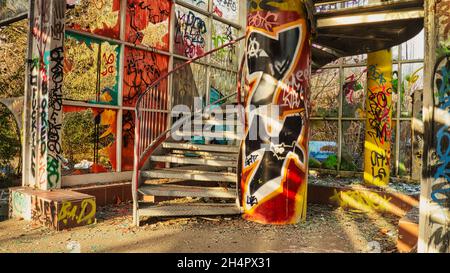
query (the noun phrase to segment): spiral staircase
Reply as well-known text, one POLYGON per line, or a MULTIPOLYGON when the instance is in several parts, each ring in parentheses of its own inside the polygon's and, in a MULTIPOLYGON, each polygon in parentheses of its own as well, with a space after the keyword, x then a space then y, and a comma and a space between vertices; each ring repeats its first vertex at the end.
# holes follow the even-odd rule
MULTIPOLYGON (((241 79, 238 77, 236 92, 207 105, 197 111, 182 113, 181 117, 175 120, 171 120, 169 104, 170 97, 179 96, 174 89, 170 96, 166 89, 171 75, 193 63, 209 56, 226 47, 236 46, 244 37, 240 38, 186 62, 176 67, 152 83, 139 97, 136 106, 135 146, 134 153, 135 158, 132 187, 134 206, 134 221, 138 225, 142 217, 202 215, 223 215, 240 213, 237 159, 240 135, 243 129, 243 114, 238 111, 227 112, 227 116, 218 118, 212 109, 224 109, 230 105, 240 105, 241 79), (220 127, 223 120, 227 121, 225 127, 220 127), (192 125, 185 129, 185 123, 192 125), (201 133, 205 131, 209 131, 205 136, 201 133)), ((309 7, 314 10, 310 19, 313 28, 312 69, 316 70, 341 57, 362 54, 392 47, 411 39, 423 29, 424 0, 404 0, 382 1, 363 0, 355 1, 342 1, 314 0, 309 7)), ((0 27, 24 19, 27 15, 23 9, 0 20, 0 27)), ((242 76, 243 61, 238 76, 242 76)))
MULTIPOLYGON (((139 225, 141 217, 206 215, 226 215, 242 213, 239 201, 238 168, 237 163, 240 134, 243 128, 243 112, 228 113, 226 130, 216 132, 206 128, 220 124, 223 118, 218 119, 208 112, 208 107, 214 106, 224 109, 228 105, 240 105, 241 81, 239 76, 236 92, 227 97, 209 104, 199 111, 187 113, 179 119, 168 129, 155 124, 154 114, 166 107, 168 98, 164 98, 162 87, 171 74, 193 62, 206 57, 223 48, 234 46, 245 37, 236 40, 204 54, 177 67, 156 81, 140 96, 136 107, 137 123, 136 129, 135 162, 133 186, 134 200, 134 222, 139 225), (197 120, 197 127, 192 126, 192 136, 180 130, 184 123, 190 120, 197 120), (202 136, 206 139, 204 144, 194 144, 191 137, 201 137, 202 131, 213 132, 202 136), (166 103, 160 104, 160 109, 151 106, 155 98, 166 103), (226 143, 216 144, 217 139, 227 139, 226 143), (225 100, 233 103, 223 104, 225 100)), ((313 24, 315 37, 312 50, 312 70, 316 70, 341 57, 371 52, 392 47, 411 39, 423 29, 423 0, 405 0, 373 2, 360 6, 349 7, 344 5, 350 1, 333 1, 317 0, 315 4, 313 24), (322 8, 332 4, 345 6, 338 9, 322 8)), ((243 62, 238 76, 242 75, 243 62)), ((163 123, 167 124, 167 116, 163 123)))

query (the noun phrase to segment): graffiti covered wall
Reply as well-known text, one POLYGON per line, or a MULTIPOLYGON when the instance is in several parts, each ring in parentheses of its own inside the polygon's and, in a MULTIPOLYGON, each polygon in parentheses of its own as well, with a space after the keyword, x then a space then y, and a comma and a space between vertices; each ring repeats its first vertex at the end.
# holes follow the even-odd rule
POLYGON ((282 224, 295 223, 306 217, 306 200, 309 121, 309 107, 308 103, 311 53, 310 42, 310 28, 308 24, 306 7, 302 0, 266 1, 256 1, 250 0, 249 5, 246 44, 246 63, 247 69, 246 80, 247 96, 245 100, 245 140, 241 147, 241 201, 246 219, 263 223, 282 224))
POLYGON ((419 239, 418 252, 431 252, 450 253, 450 247, 450 119, 450 0, 429 1, 426 16, 426 45, 424 99, 424 163, 422 176, 419 233, 419 239))
POLYGON ((41 0, 35 2, 32 20, 31 54, 31 58, 28 62, 28 83, 26 93, 26 116, 31 126, 27 126, 25 143, 28 151, 24 160, 25 184, 41 189, 59 188, 61 184, 61 164, 60 159, 61 147, 60 143, 61 133, 63 65, 64 55, 64 31, 65 1, 41 0))
POLYGON ((390 145, 391 138, 392 96, 392 55, 390 50, 384 50, 368 54, 367 83, 366 110, 366 119, 365 148, 364 153, 365 157, 364 164, 364 180, 366 184, 381 186, 385 186, 389 183, 390 163, 391 154, 390 145))

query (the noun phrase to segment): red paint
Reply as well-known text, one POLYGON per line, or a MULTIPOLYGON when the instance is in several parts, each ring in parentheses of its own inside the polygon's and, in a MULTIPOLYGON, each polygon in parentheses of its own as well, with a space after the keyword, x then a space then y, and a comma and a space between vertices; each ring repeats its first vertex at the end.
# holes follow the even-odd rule
POLYGON ((167 28, 168 32, 162 37, 162 42, 152 46, 158 49, 168 51, 169 49, 170 21, 170 17, 172 2, 167 0, 160 0, 156 1, 152 0, 128 0, 127 3, 126 26, 126 41, 139 45, 142 44, 144 37, 143 31, 151 24, 157 24, 169 19, 167 28))
POLYGON ((302 184, 307 182, 305 178, 307 174, 303 171, 291 160, 288 165, 288 170, 285 183, 283 181, 283 192, 257 206, 252 214, 243 215, 245 219, 263 223, 278 224, 295 223, 297 222, 296 215, 298 212, 296 207, 297 205, 296 197, 302 184))
MULTIPOLYGON (((157 79, 165 73, 167 73, 169 58, 166 56, 146 51, 126 47, 125 50, 124 76, 123 95, 123 104, 126 106, 135 106, 137 98, 157 79)), ((167 92, 167 86, 163 86, 165 87, 161 89, 167 92)))

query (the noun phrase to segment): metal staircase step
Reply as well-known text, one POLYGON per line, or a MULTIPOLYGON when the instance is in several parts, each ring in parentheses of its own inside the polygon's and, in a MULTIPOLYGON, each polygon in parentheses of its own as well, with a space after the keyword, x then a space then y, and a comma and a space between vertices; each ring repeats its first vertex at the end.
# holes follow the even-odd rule
POLYGON ((206 145, 187 143, 165 142, 163 144, 163 148, 170 149, 181 149, 195 151, 207 151, 214 152, 233 153, 237 153, 239 152, 239 148, 238 146, 230 145, 216 145, 212 144, 210 145, 206 145))
POLYGON ((211 138, 235 140, 235 139, 240 140, 244 137, 242 136, 241 136, 237 133, 233 131, 221 131, 217 132, 205 131, 177 131, 173 133, 173 134, 179 137, 188 137, 195 136, 211 138))
POLYGON ((228 198, 237 199, 236 190, 222 187, 211 187, 191 186, 187 186, 168 184, 163 184, 159 185, 143 185, 137 190, 144 195, 155 196, 185 197, 196 197, 219 198, 228 198))
POLYGON ((174 155, 162 155, 160 156, 151 156, 151 161, 179 164, 203 165, 215 166, 228 167, 236 167, 238 161, 234 160, 223 160, 213 159, 201 158, 189 157, 185 157, 174 155))
POLYGON ((162 216, 175 216, 214 215, 236 215, 241 213, 241 209, 235 204, 219 204, 209 203, 207 204, 194 204, 172 205, 157 206, 147 205, 140 205, 138 212, 139 216, 155 217, 162 216))
POLYGON ((213 172, 198 170, 192 170, 171 168, 169 169, 156 169, 148 171, 141 171, 142 178, 151 178, 149 179, 158 178, 177 179, 184 180, 202 181, 223 182, 237 182, 237 176, 235 173, 223 172, 213 172))
POLYGON ((244 125, 244 124, 237 120, 225 120, 209 119, 205 119, 202 124, 205 125, 210 126, 208 125, 223 126, 227 126, 232 128, 237 127, 243 127, 244 125))
POLYGON ((217 160, 236 161, 238 157, 238 155, 237 154, 233 154, 215 153, 211 153, 207 154, 195 151, 185 151, 182 153, 176 152, 172 152, 165 155, 175 156, 173 157, 192 158, 197 158, 208 159, 217 160))

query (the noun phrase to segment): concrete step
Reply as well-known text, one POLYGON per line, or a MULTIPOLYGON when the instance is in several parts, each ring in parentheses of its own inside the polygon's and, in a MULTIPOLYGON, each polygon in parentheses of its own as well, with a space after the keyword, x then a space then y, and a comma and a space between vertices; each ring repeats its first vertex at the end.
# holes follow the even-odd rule
POLYGON ((213 144, 205 145, 188 143, 166 142, 163 143, 163 148, 170 149, 179 149, 195 151, 206 151, 215 152, 232 153, 236 153, 236 155, 239 151, 239 147, 234 145, 217 145, 213 144))
POLYGON ((209 159, 203 158, 187 157, 183 157, 175 155, 163 155, 161 156, 151 156, 151 160, 157 162, 162 162, 178 164, 202 165, 214 166, 225 167, 236 167, 238 161, 234 160, 227 160, 209 159))
POLYGON ((211 187, 191 186, 187 186, 168 184, 163 184, 159 185, 145 185, 141 186, 138 190, 142 195, 157 196, 182 197, 196 197, 219 198, 227 198, 236 199, 237 197, 235 189, 220 187, 211 187))
POLYGON ((241 209, 235 204, 221 204, 209 203, 207 204, 197 204, 163 205, 158 206, 150 205, 140 205, 138 212, 139 216, 157 217, 160 216, 192 216, 196 215, 200 216, 205 215, 236 215, 241 213, 241 209))
POLYGON ((156 169, 148 171, 140 171, 143 178, 151 179, 158 178, 176 179, 183 180, 203 181, 222 182, 227 182, 236 183, 237 179, 237 175, 235 173, 223 172, 213 172, 198 170, 191 170, 171 168, 169 169, 156 169))

